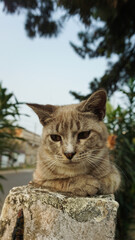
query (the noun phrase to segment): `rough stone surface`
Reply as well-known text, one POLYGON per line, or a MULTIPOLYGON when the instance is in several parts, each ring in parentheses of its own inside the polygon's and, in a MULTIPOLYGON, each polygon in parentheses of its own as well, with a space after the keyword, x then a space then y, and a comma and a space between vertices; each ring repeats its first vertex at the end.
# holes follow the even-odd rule
POLYGON ((24 240, 93 240, 113 240, 115 235, 115 224, 117 212, 118 204, 114 199, 113 195, 104 196, 88 197, 84 198, 80 197, 70 197, 56 193, 50 192, 44 189, 36 188, 31 185, 16 187, 11 190, 5 201, 2 211, 0 221, 0 240, 12 240, 12 234, 16 225, 17 216, 20 209, 23 209, 24 219, 24 240))

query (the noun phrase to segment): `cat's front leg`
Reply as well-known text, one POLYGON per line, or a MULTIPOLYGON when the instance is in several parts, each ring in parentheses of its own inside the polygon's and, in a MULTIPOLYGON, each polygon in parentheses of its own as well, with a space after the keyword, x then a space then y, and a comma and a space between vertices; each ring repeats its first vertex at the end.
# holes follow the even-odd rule
POLYGON ((92 196, 94 195, 98 193, 96 192, 98 192, 100 188, 100 184, 98 180, 93 177, 89 175, 80 175, 82 176, 78 176, 70 179, 71 184, 70 185, 71 190, 75 195, 82 196, 92 196))
POLYGON ((119 189, 121 181, 121 177, 119 172, 115 166, 113 165, 110 173, 104 177, 100 179, 101 186, 100 190, 100 194, 112 194, 114 193, 119 189))
POLYGON ((52 191, 66 193, 76 196, 92 196, 96 194, 99 191, 100 187, 99 181, 88 175, 83 175, 79 176, 62 179, 47 180, 41 183, 40 184, 40 185, 49 189, 52 191))

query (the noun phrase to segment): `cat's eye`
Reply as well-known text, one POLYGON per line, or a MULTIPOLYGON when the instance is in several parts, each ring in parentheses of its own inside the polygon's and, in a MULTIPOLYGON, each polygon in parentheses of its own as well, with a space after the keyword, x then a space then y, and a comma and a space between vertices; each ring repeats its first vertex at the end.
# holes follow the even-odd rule
POLYGON ((61 136, 59 135, 53 134, 49 136, 51 137, 51 139, 56 142, 61 141, 61 136))
POLYGON ((83 139, 85 139, 89 137, 91 131, 83 131, 85 132, 80 132, 78 135, 78 140, 83 139))

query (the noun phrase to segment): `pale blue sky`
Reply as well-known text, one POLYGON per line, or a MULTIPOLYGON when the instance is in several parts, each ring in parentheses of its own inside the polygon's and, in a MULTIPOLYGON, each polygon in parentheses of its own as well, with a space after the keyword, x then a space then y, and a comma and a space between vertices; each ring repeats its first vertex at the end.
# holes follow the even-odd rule
MULTIPOLYGON (((47 39, 43 38, 37 38, 33 40, 27 37, 24 27, 24 15, 7 15, 2 12, 2 5, 0 5, 0 79, 3 83, 3 86, 8 88, 9 91, 14 93, 19 101, 46 104, 59 104, 57 105, 70 104, 76 102, 71 94, 70 96, 69 91, 72 90, 86 94, 88 93, 88 84, 95 77, 102 76, 106 67, 106 61, 102 58, 91 60, 88 59, 84 60, 77 55, 69 45, 69 41, 77 41, 76 34, 81 28, 80 23, 75 20, 70 20, 66 25, 61 34, 58 38, 47 39)), ((39 133, 41 132, 41 128, 38 119, 32 111, 27 106, 23 106, 22 112, 30 115, 30 118, 22 117, 20 123, 29 130, 39 133)))

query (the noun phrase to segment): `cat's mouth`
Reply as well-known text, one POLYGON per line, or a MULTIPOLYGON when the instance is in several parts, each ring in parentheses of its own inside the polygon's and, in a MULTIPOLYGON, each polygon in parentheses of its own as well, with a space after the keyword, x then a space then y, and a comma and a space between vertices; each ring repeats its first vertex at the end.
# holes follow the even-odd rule
POLYGON ((76 165, 80 163, 78 162, 68 161, 70 162, 65 162, 66 165, 76 165))

